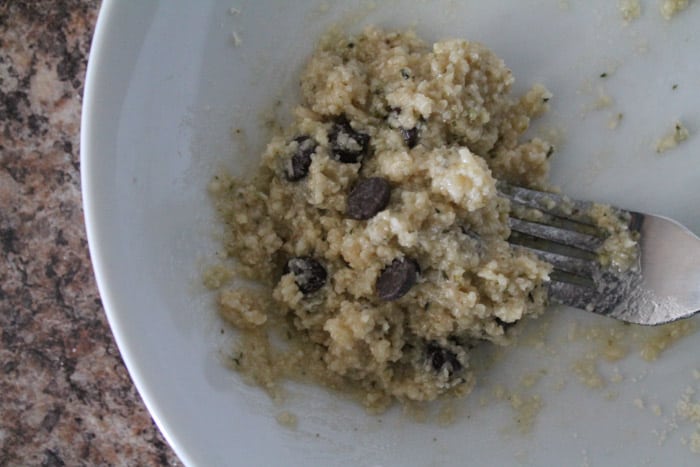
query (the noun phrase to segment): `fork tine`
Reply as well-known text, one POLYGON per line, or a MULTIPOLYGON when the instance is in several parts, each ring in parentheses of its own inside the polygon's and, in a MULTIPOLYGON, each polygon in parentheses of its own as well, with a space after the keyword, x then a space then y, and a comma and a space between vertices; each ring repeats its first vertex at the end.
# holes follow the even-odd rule
POLYGON ((510 243, 530 251, 554 267, 549 284, 549 296, 552 301, 578 308, 585 309, 596 302, 598 295, 593 279, 599 269, 597 252, 604 240, 604 235, 589 215, 593 203, 575 200, 559 195, 512 186, 505 183, 499 183, 498 188, 501 194, 511 201, 511 211, 509 217, 509 225, 511 229, 510 243), (531 210, 539 211, 534 217, 531 210))
POLYGON ((565 196, 554 193, 538 191, 516 186, 500 181, 497 185, 499 192, 514 202, 555 215, 575 220, 584 224, 595 225, 595 223, 591 217, 587 215, 593 205, 593 203, 587 201, 573 200, 565 196))
POLYGON ((591 306, 596 302, 597 294, 596 290, 591 288, 567 282, 552 280, 549 285, 549 298, 558 303, 585 310, 591 306))
POLYGON ((553 266, 547 285, 548 298, 552 301, 631 323, 650 325, 656 325, 688 317, 700 312, 700 295, 697 288, 699 281, 700 238, 679 224, 666 218, 583 201, 572 200, 560 195, 511 186, 505 183, 498 183, 498 192, 510 202, 509 222, 511 230, 508 242, 516 248, 528 250, 553 266), (611 213, 635 239, 630 246, 635 249, 624 254, 633 254, 631 266, 621 268, 601 263, 596 250, 609 238, 607 233, 592 220, 600 218, 601 226, 611 213))
POLYGON ((587 277, 592 277, 598 268, 596 260, 588 260, 554 252, 531 248, 527 246, 523 245, 521 247, 540 257, 544 261, 552 264, 554 268, 559 270, 580 276, 587 277))
POLYGON ((512 230, 524 234, 565 245, 573 247, 590 252, 596 252, 603 242, 603 238, 584 233, 546 224, 528 221, 512 217, 509 217, 509 225, 512 230))
POLYGON ((550 225, 565 229, 603 238, 606 237, 606 233, 600 228, 594 225, 577 221, 568 217, 564 217, 552 214, 521 204, 516 201, 511 199, 510 204, 511 209, 510 213, 510 217, 542 224, 550 225))

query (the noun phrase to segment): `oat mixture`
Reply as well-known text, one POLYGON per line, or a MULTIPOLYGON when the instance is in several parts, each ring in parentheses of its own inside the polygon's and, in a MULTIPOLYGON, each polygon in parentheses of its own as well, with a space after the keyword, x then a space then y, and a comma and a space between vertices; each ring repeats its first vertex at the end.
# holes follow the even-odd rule
POLYGON ((660 11, 663 17, 667 20, 669 20, 679 13, 688 8, 689 4, 689 0, 663 0, 660 5, 660 11))
POLYGON ((688 129, 680 121, 676 121, 671 131, 666 134, 655 143, 656 153, 663 153, 672 149, 676 148, 679 144, 688 139, 689 135, 688 129))
MULTIPOLYGON (((256 383, 275 393, 281 378, 307 378, 357 395, 370 410, 382 410, 393 401, 430 401, 443 394, 466 395, 475 383, 469 360, 470 348, 484 341, 507 345, 513 324, 541 313, 546 305, 546 285, 551 266, 507 244, 509 201, 498 194, 496 180, 537 188, 545 188, 552 145, 538 138, 520 141, 531 120, 544 112, 551 94, 538 84, 519 98, 510 95, 514 75, 498 57, 480 43, 448 39, 429 46, 410 32, 389 32, 370 27, 356 37, 331 32, 323 38, 300 77, 303 101, 295 110, 293 124, 269 142, 256 176, 240 181, 222 173, 209 186, 218 211, 227 226, 225 253, 238 261, 235 275, 258 282, 262 287, 239 286, 220 290, 218 307, 223 318, 242 331, 231 364, 256 383)), ((207 280, 216 287, 226 282, 229 272, 214 268, 207 280)))
POLYGON ((641 6, 639 0, 619 0, 619 9, 622 16, 625 21, 631 21, 639 18, 641 14, 641 6))

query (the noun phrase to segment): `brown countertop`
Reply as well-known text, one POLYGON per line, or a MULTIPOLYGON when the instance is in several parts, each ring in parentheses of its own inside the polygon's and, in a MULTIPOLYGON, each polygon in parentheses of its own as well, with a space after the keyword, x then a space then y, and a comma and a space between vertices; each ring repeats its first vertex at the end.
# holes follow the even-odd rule
POLYGON ((100 2, 91 0, 0 1, 0 252, 0 465, 140 465, 173 464, 178 462, 149 416, 126 371, 107 324, 93 276, 86 241, 80 190, 79 136, 81 104, 87 56, 100 2))

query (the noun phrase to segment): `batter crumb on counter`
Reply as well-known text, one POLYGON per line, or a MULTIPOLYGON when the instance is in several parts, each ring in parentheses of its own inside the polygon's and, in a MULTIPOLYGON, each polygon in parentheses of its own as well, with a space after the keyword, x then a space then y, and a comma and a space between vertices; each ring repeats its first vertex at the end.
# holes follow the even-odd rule
POLYGON ((689 0, 663 0, 660 5, 660 12, 663 17, 667 20, 672 19, 676 15, 686 9, 689 5, 689 0))
POLYGON ((672 130, 656 142, 656 153, 662 153, 675 148, 682 142, 688 139, 689 135, 689 131, 683 124, 681 121, 676 121, 672 130))

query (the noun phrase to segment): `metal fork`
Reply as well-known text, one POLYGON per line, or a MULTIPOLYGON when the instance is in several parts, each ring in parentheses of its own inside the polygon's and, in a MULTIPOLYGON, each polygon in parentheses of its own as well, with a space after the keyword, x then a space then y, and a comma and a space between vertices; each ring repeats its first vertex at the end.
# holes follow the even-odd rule
POLYGON ((572 200, 565 196, 499 183, 498 189, 511 203, 509 222, 511 230, 510 243, 529 250, 553 265, 548 291, 550 300, 556 302, 628 322, 646 325, 657 325, 692 316, 700 310, 700 239, 689 230, 677 222, 664 217, 611 208, 638 238, 636 256, 630 268, 622 270, 602 263, 598 254, 607 234, 598 227, 590 215, 593 202, 572 200))

